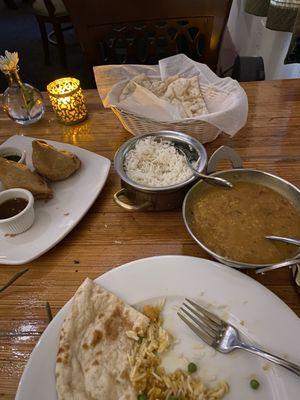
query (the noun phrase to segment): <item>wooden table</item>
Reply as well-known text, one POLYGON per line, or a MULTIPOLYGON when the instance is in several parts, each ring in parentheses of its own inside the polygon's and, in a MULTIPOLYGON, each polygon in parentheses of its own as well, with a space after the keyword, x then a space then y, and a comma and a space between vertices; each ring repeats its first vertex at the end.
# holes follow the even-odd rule
MULTIPOLYGON (((120 182, 112 167, 105 188, 85 217, 68 236, 53 249, 38 259, 26 265, 30 270, 0 295, 0 399, 13 399, 23 369, 34 346, 47 325, 47 315, 45 309, 45 302, 49 301, 54 315, 73 294, 85 277, 94 278, 116 266, 135 259, 149 256, 167 254, 181 254, 208 258, 206 253, 195 244, 185 229, 182 220, 180 211, 157 213, 152 212, 132 213, 124 211, 113 203, 113 193, 119 188, 120 182)), ((209 155, 222 144, 228 144, 240 153, 246 167, 253 167, 277 174, 300 187, 300 80, 286 80, 284 81, 254 82, 243 84, 249 98, 249 111, 248 124, 232 139, 225 135, 205 146, 209 155)), ((22 127, 12 122, 1 112, 0 117, 0 139, 1 143, 14 133, 71 143, 100 154, 112 160, 115 152, 120 145, 131 136, 122 127, 112 112, 101 108, 99 98, 96 90, 85 91, 90 118, 81 125, 66 127, 58 123, 48 104, 46 114, 40 122, 28 127, 22 127)), ((300 307, 299 296, 291 283, 289 269, 281 269, 261 276, 255 276, 252 271, 248 274, 271 290, 300 315, 300 307)), ((7 282, 17 271, 22 270, 25 266, 10 266, 0 265, 0 286, 7 282)))

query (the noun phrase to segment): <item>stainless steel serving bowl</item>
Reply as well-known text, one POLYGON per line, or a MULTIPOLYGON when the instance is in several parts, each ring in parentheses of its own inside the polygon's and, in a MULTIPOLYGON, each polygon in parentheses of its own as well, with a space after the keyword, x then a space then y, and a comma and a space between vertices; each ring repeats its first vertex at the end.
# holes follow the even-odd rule
POLYGON ((197 164, 197 170, 200 172, 204 171, 207 163, 207 154, 205 148, 199 141, 194 138, 182 133, 173 131, 158 131, 160 132, 151 133, 132 138, 123 144, 118 150, 115 155, 114 164, 115 169, 121 180, 121 184, 122 188, 114 194, 114 201, 121 207, 131 211, 144 210, 169 210, 181 207, 184 197, 187 191, 198 178, 194 176, 185 181, 175 185, 163 187, 149 187, 135 182, 128 177, 124 168, 124 159, 127 152, 134 148, 137 141, 148 136, 169 140, 188 154, 191 161, 199 160, 197 164))
MULTIPOLYGON (((251 169, 242 168, 242 159, 232 149, 226 146, 222 146, 213 154, 208 163, 207 169, 207 173, 216 176, 224 178, 234 184, 239 181, 256 183, 272 189, 279 193, 291 202, 300 210, 300 189, 283 179, 275 175, 262 171, 251 169), (230 160, 235 169, 226 170, 217 172, 213 172, 217 164, 221 160, 230 160)), ((193 219, 191 206, 196 199, 199 199, 204 192, 209 189, 209 185, 200 179, 187 193, 183 203, 183 216, 185 225, 190 234, 197 243, 208 253, 213 257, 222 263, 235 268, 261 268, 273 265, 271 264, 249 264, 226 258, 216 253, 206 246, 199 238, 193 230, 193 219)), ((300 254, 300 248, 296 256, 297 258, 300 254)))

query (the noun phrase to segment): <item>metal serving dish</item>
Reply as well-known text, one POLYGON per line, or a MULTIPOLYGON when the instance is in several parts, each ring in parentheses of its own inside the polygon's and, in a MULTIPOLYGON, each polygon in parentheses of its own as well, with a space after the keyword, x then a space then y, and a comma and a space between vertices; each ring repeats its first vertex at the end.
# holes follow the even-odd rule
MULTIPOLYGON (((283 179, 275 175, 266 172, 253 169, 249 169, 243 168, 242 161, 238 154, 232 149, 226 146, 222 146, 213 154, 208 163, 206 174, 209 174, 227 179, 234 184, 237 181, 244 181, 260 184, 275 190, 295 205, 300 210, 300 189, 283 179), (233 169, 216 172, 214 172, 218 162, 224 160, 228 160, 233 164, 233 169)), ((183 204, 183 217, 185 225, 190 234, 197 243, 207 252, 213 257, 222 263, 235 268, 261 268, 273 265, 271 264, 248 264, 225 258, 205 246, 193 231, 191 208, 191 204, 205 192, 210 186, 202 180, 201 180, 193 186, 186 195, 183 204)), ((300 249, 295 257, 299 257, 300 253, 300 249)))
POLYGON ((135 147, 136 142, 142 138, 152 136, 169 140, 173 142, 178 147, 185 151, 191 161, 199 160, 197 165, 197 169, 200 173, 205 169, 207 162, 207 154, 205 148, 199 141, 194 138, 182 133, 173 131, 159 131, 159 132, 147 134, 135 137, 129 140, 122 145, 115 154, 114 165, 116 172, 120 176, 122 188, 114 194, 114 201, 121 207, 127 210, 133 211, 144 210, 168 210, 181 207, 185 194, 191 186, 198 178, 194 176, 187 180, 176 185, 161 187, 151 187, 142 185, 135 182, 128 178, 124 169, 124 159, 127 152, 135 147))

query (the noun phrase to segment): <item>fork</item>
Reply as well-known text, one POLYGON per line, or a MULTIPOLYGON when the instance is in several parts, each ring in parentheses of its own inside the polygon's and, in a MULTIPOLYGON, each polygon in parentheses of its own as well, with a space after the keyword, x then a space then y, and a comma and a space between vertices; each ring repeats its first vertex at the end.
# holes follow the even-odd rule
POLYGON ((289 370, 300 376, 300 366, 248 344, 241 341, 239 337, 239 332, 234 326, 224 321, 216 315, 208 311, 193 301, 186 298, 182 305, 178 311, 177 314, 194 333, 210 346, 222 353, 228 353, 236 349, 243 349, 264 358, 289 370))

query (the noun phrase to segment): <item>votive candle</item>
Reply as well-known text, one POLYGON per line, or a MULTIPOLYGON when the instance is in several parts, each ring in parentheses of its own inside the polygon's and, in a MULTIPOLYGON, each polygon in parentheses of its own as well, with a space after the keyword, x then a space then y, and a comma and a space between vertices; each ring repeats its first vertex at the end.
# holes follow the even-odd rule
POLYGON ((56 115, 59 121, 67 125, 75 124, 84 120, 87 116, 87 110, 83 93, 78 79, 70 77, 66 77, 55 80, 47 85, 47 89, 50 99, 51 104, 56 115))

